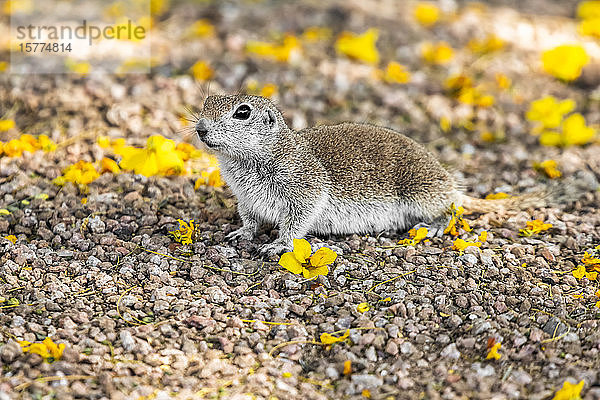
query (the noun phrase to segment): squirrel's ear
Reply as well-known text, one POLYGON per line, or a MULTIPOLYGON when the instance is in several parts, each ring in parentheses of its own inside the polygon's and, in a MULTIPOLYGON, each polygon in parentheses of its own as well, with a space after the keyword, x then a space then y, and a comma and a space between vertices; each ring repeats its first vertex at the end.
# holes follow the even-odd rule
POLYGON ((270 131, 277 131, 278 126, 276 117, 272 110, 268 109, 266 109, 263 119, 264 122, 268 127, 270 131))

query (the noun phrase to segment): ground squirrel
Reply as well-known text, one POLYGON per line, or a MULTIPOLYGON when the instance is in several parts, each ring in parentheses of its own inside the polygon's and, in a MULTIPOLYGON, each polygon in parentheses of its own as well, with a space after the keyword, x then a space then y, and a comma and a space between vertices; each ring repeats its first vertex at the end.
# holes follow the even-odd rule
POLYGON ((428 226, 431 234, 440 234, 447 224, 452 203, 487 212, 510 201, 486 201, 463 195, 456 181, 431 153, 415 141, 394 130, 369 124, 343 123, 336 125, 322 125, 295 131, 287 126, 281 113, 270 100, 259 96, 241 95, 215 95, 207 97, 195 127, 198 137, 219 159, 222 175, 236 197, 243 226, 228 235, 228 239, 253 239, 261 223, 273 223, 279 227, 279 237, 274 242, 261 247, 260 252, 266 255, 273 255, 290 249, 294 238, 301 238, 310 233, 319 235, 336 234, 370 233, 391 230, 405 230, 418 224, 428 226))

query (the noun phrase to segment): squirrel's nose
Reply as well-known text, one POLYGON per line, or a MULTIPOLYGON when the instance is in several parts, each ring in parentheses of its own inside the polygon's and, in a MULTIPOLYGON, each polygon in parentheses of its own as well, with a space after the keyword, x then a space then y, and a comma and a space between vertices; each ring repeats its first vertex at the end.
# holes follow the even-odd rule
POLYGON ((196 124, 195 130, 198 135, 200 139, 202 139, 207 135, 208 131, 207 123, 206 119, 202 118, 201 117, 196 124))

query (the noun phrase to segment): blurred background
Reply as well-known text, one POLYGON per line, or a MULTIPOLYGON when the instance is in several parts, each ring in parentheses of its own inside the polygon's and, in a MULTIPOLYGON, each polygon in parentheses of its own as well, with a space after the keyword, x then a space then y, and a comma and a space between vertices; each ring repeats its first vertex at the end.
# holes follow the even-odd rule
MULTIPOLYGON (((298 129, 320 123, 348 120, 391 126, 426 144, 444 160, 469 176, 474 168, 497 176, 495 165, 507 164, 496 183, 480 183, 476 190, 484 194, 508 185, 529 185, 513 170, 518 164, 526 168, 526 175, 550 178, 584 169, 598 171, 597 159, 585 154, 598 146, 598 124, 600 120, 600 4, 596 1, 403 1, 381 0, 318 1, 215 1, 137 0, 108 2, 80 1, 35 2, 28 0, 13 0, 4 2, 0 40, 0 118, 6 121, 0 135, 2 143, 19 140, 21 134, 45 135, 56 144, 67 140, 91 146, 100 136, 112 140, 127 138, 127 144, 143 146, 148 136, 161 135, 179 142, 193 140, 191 126, 206 94, 245 92, 269 97, 281 107, 291 128, 298 129), (91 47, 73 40, 74 50, 66 53, 23 54, 22 41, 15 40, 15 27, 50 20, 47 25, 78 25, 83 20, 100 27, 126 25, 143 28, 144 38, 99 38, 91 47), (55 73, 38 73, 51 65, 55 73)), ((64 161, 98 162, 104 154, 96 147, 75 146, 67 148, 68 156, 43 169, 52 178, 59 176, 64 161)), ((110 158, 118 163, 122 156, 117 152, 110 158)))

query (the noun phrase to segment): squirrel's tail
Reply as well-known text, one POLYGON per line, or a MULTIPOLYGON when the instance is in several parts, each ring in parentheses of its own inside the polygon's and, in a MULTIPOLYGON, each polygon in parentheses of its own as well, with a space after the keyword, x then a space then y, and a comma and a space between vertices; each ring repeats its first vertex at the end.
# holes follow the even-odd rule
POLYGON ((549 194, 545 191, 537 191, 523 195, 499 199, 479 199, 466 195, 462 195, 462 204, 466 214, 473 213, 480 213, 499 212, 507 210, 520 210, 533 207, 534 208, 544 207, 547 203, 547 199, 549 194))

